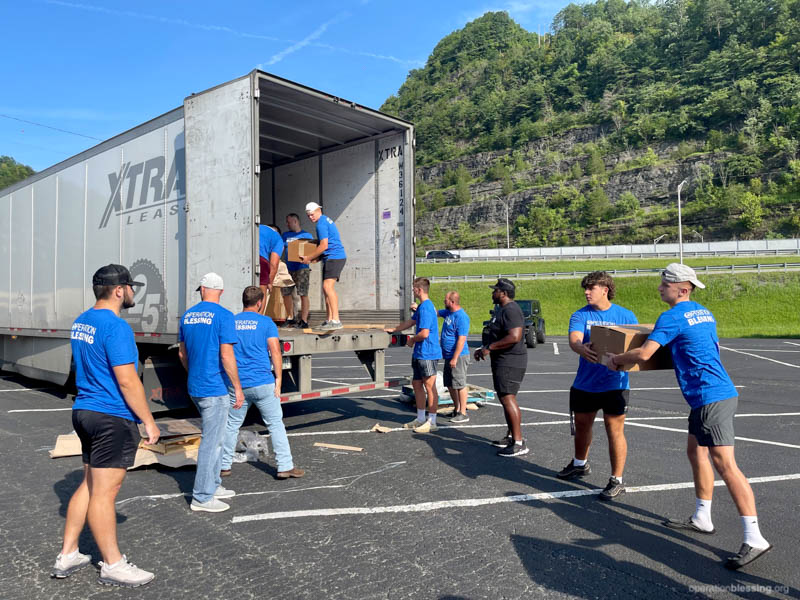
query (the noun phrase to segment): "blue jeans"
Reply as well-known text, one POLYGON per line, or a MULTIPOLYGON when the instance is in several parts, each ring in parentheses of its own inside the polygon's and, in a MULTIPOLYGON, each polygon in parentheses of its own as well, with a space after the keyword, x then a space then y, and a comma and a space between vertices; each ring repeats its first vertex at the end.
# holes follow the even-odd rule
POLYGON ((202 439, 198 450, 197 469, 193 489, 193 498, 199 502, 206 502, 212 499, 215 491, 221 483, 220 474, 220 463, 222 456, 222 445, 230 403, 229 396, 218 396, 214 397, 191 397, 199 411, 202 419, 202 439))
POLYGON ((283 414, 279 399, 275 396, 274 383, 243 389, 245 399, 241 408, 237 409, 232 408, 235 398, 233 388, 229 388, 230 401, 231 407, 228 414, 227 427, 222 446, 222 452, 221 469, 230 469, 237 440, 239 429, 245 418, 250 405, 255 404, 258 408, 264 421, 268 428, 277 462, 277 470, 280 472, 292 470, 294 467, 288 439, 283 421, 283 414))

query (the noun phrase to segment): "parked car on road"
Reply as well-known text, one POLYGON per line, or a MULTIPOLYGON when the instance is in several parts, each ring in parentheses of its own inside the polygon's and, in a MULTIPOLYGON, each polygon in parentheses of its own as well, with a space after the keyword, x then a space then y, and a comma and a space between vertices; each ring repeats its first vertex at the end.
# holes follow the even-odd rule
POLYGON ((426 259, 451 260, 459 260, 460 256, 456 254, 449 251, 443 250, 433 250, 426 253, 426 259))

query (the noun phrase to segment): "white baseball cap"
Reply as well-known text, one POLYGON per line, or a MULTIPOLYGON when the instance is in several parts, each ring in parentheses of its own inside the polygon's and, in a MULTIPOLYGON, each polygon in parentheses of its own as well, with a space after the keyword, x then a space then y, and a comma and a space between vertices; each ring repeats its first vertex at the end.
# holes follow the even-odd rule
POLYGON ((690 267, 686 265, 678 263, 670 263, 661 274, 662 280, 671 283, 690 282, 698 288, 703 289, 706 287, 697 277, 696 272, 690 267))
POLYGON ((204 287, 208 289, 223 290, 224 288, 223 280, 221 276, 213 272, 211 272, 206 274, 201 278, 200 283, 196 291, 200 291, 201 287, 204 287))
POLYGON ((321 209, 321 206, 315 202, 310 202, 306 204, 305 210, 307 213, 316 211, 317 209, 321 209))

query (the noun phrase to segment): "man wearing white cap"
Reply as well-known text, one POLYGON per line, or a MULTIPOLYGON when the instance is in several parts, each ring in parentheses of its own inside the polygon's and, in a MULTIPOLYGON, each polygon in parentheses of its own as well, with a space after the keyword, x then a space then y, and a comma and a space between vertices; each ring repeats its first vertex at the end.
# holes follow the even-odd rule
POLYGON ((316 233, 319 244, 317 250, 307 256, 300 256, 302 264, 308 264, 320 256, 323 260, 323 293, 325 297, 327 312, 327 320, 320 325, 324 329, 339 329, 343 327, 339 318, 338 303, 338 297, 335 290, 335 282, 338 281, 346 261, 346 254, 343 247, 338 230, 333 220, 323 214, 321 206, 315 202, 309 202, 306 206, 306 214, 311 221, 316 224, 316 233))
POLYGON ((752 488, 735 461, 733 420, 738 401, 736 389, 721 363, 715 319, 710 311, 689 297, 695 288, 705 288, 691 267, 673 262, 663 271, 659 291, 661 298, 671 308, 660 315, 652 333, 642 347, 610 357, 609 369, 647 361, 661 346, 669 345, 679 386, 690 407, 687 454, 692 467, 696 498, 696 510, 688 520, 667 520, 664 524, 670 528, 712 535, 715 531, 711 518, 711 502, 714 483, 714 474, 709 458, 725 482, 741 517, 744 530, 744 539, 738 553, 728 558, 724 565, 730 569, 738 569, 752 562, 773 548, 760 533, 752 488))
POLYGON ((201 296, 201 302, 188 309, 182 317, 179 332, 179 357, 188 374, 188 391, 202 418, 202 439, 198 450, 197 467, 190 508, 194 511, 217 512, 226 511, 231 507, 220 499, 235 496, 234 491, 221 486, 220 467, 222 456, 222 445, 231 403, 223 373, 227 375, 235 395, 234 408, 239 409, 245 400, 240 382, 233 346, 238 341, 233 314, 218 303, 224 288, 223 279, 214 272, 204 275, 197 289, 201 296))

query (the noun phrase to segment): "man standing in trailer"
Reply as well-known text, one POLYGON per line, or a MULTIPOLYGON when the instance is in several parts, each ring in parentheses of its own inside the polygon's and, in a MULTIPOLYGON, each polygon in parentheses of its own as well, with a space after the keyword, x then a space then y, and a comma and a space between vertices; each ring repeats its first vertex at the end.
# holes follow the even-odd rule
MULTIPOLYGON (((272 285, 278 270, 280 259, 284 249, 284 242, 276 225, 259 225, 259 281, 260 287, 266 299, 272 290, 272 285)), ((265 302, 262 311, 266 311, 267 302, 265 302)))
MULTIPOLYGON (((309 302, 308 292, 309 290, 310 268, 308 264, 286 260, 286 266, 295 285, 281 288, 287 313, 290 317, 285 325, 304 329, 308 328, 309 302), (299 318, 294 313, 293 290, 296 290, 300 298, 301 306, 299 318)), ((282 234, 282 238, 287 248, 289 242, 297 240, 313 239, 310 233, 303 230, 300 226, 299 216, 295 213, 291 213, 286 217, 287 231, 282 234)))
POLYGON ((335 288, 335 284, 338 280, 346 262, 346 254, 337 228, 333 220, 323 214, 321 206, 315 202, 309 202, 306 206, 306 214, 311 221, 316 224, 316 233, 319 245, 316 251, 308 256, 301 256, 301 262, 306 265, 321 256, 323 260, 323 293, 325 297, 327 313, 327 318, 320 328, 330 330, 343 328, 339 317, 338 298, 335 288))

